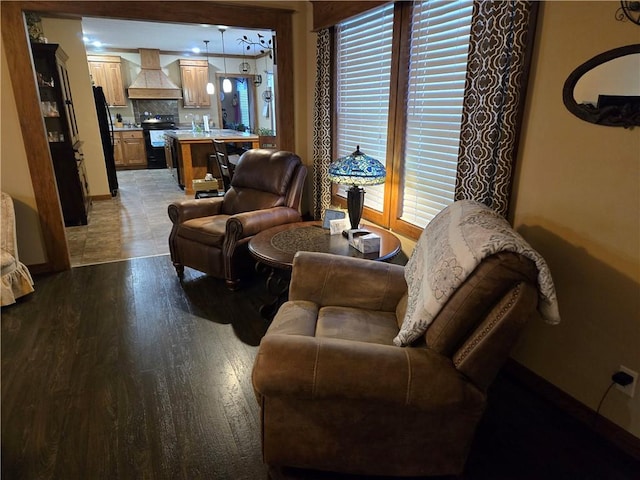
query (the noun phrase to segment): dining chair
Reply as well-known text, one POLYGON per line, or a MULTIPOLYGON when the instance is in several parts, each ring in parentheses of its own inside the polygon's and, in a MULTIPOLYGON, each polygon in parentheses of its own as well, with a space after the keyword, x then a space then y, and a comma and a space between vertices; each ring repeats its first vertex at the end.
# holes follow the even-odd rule
POLYGON ((218 164, 224 185, 224 190, 227 191, 230 187, 231 182, 235 169, 235 164, 229 161, 229 157, 226 144, 222 141, 213 139, 216 160, 218 164))

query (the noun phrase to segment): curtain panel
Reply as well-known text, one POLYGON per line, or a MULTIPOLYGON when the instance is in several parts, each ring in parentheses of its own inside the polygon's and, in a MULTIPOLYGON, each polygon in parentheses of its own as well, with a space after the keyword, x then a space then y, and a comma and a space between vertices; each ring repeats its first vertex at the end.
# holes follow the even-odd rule
POLYGON ((535 2, 518 0, 504 1, 474 1, 467 74, 466 79, 455 195, 455 200, 468 199, 482 202, 504 216, 508 212, 512 179, 527 82, 533 35, 537 13, 535 2))
POLYGON ((317 71, 316 75, 313 126, 314 131, 313 136, 313 215, 316 220, 321 219, 323 211, 331 205, 331 184, 328 178, 328 169, 332 159, 332 101, 333 81, 331 73, 331 66, 332 38, 331 29, 327 28, 319 31, 317 35, 317 51, 316 55, 317 71))

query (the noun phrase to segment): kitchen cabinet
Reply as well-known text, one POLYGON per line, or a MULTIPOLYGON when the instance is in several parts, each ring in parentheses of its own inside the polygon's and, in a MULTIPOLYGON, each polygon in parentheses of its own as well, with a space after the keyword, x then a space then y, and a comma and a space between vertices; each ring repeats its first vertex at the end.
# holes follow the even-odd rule
POLYGON ((114 133, 114 157, 116 168, 120 170, 125 169, 138 169, 147 167, 147 161, 145 147, 142 130, 116 130, 114 133))
POLYGON ((203 60, 179 59, 181 73, 183 94, 183 104, 184 108, 207 108, 211 106, 211 97, 206 91, 206 86, 209 80, 209 76, 208 61, 203 60))
POLYGON ((114 159, 114 162, 117 169, 120 167, 124 167, 125 165, 122 152, 122 140, 120 132, 114 131, 113 134, 114 159))
POLYGON ((91 202, 82 149, 82 143, 79 139, 74 107, 66 64, 68 56, 58 44, 48 44, 32 43, 31 47, 39 93, 41 109, 56 179, 57 187, 64 220, 66 226, 84 225, 88 224, 88 218, 91 202))
POLYGON ((121 57, 117 56, 111 56, 102 55, 98 56, 87 56, 90 73, 94 84, 102 87, 109 106, 127 106, 122 77, 121 62, 121 57))

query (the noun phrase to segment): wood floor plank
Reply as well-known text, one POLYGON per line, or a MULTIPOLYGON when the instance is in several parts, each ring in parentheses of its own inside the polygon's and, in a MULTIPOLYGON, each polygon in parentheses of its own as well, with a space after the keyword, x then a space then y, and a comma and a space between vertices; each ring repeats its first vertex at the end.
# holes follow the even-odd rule
POLYGON ((181 478, 181 459, 178 444, 178 439, 175 426, 173 422, 172 405, 168 390, 168 383, 163 371, 154 370, 143 373, 142 378, 145 394, 145 406, 147 413, 147 428, 149 432, 153 474, 153 478, 168 478, 177 479, 181 478))
POLYGON ((54 474, 51 478, 81 478, 89 473, 86 469, 89 452, 88 450, 89 432, 89 417, 90 399, 87 394, 65 397, 66 402, 64 406, 65 416, 65 421, 62 430, 54 474))
POLYGON ((118 478, 125 479, 152 478, 151 474, 153 463, 151 456, 150 442, 147 432, 147 421, 144 400, 143 382, 138 372, 124 371, 117 377, 117 399, 118 449, 117 464, 118 478))
MULTIPOLYGON (((2 478, 27 480, 128 479, 175 480, 179 479, 266 480, 268 471, 261 458, 260 412, 251 383, 251 372, 258 345, 267 327, 257 308, 269 297, 260 278, 239 292, 229 292, 222 281, 188 269, 180 283, 168 255, 76 268, 68 272, 36 278, 36 292, 2 312, 1 321, 2 478)), ((624 480, 635 478, 634 462, 594 441, 534 395, 498 377, 488 413, 479 430, 463 479, 564 478, 608 478, 624 480)), ((286 469, 272 469, 273 479, 334 479, 364 480, 360 477, 286 469)))
POLYGON ((117 390, 113 371, 108 371, 103 367, 98 367, 91 383, 91 395, 86 401, 90 402, 88 414, 88 439, 85 475, 97 480, 102 479, 106 480, 118 478, 118 454, 119 450, 118 425, 118 413, 117 390))

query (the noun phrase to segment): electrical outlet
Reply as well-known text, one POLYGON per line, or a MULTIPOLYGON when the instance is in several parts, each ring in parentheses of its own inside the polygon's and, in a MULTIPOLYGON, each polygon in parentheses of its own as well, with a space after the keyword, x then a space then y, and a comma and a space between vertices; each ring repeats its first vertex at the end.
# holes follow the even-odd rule
POLYGON ((619 370, 628 374, 632 376, 633 380, 630 384, 626 386, 616 385, 616 388, 631 397, 634 397, 638 376, 638 373, 624 366, 620 366, 619 370))

